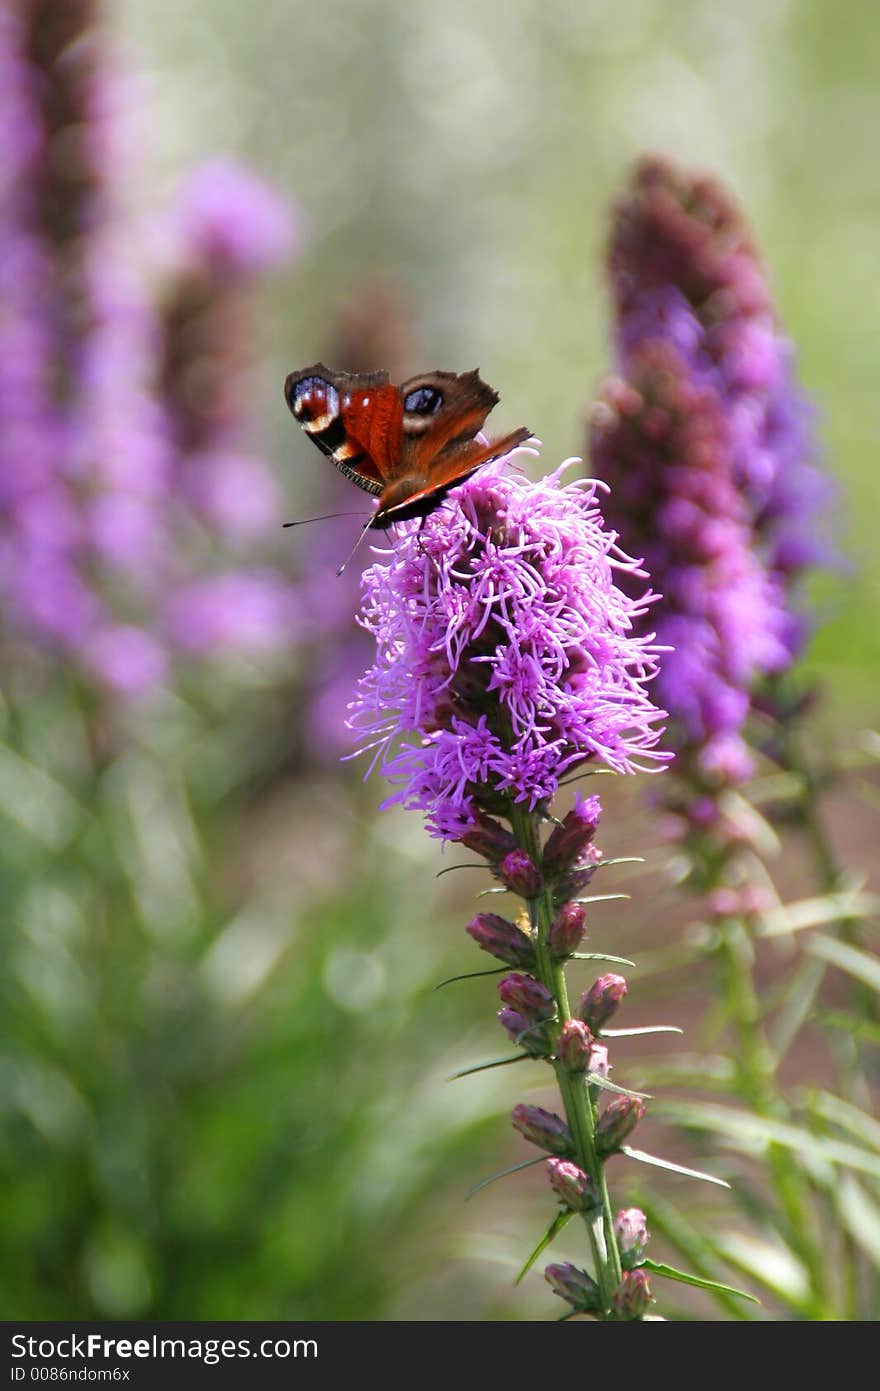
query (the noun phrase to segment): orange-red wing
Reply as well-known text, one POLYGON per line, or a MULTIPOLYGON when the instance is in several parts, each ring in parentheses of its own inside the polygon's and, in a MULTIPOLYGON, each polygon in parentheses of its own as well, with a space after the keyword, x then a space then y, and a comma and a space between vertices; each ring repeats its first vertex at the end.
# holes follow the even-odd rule
POLYGON ((357 460, 354 466, 360 474, 368 472, 385 483, 400 473, 403 411, 398 389, 390 384, 376 387, 360 388, 352 387, 344 390, 340 398, 340 415, 345 431, 346 442, 351 445, 353 454, 362 453, 367 457, 357 460))

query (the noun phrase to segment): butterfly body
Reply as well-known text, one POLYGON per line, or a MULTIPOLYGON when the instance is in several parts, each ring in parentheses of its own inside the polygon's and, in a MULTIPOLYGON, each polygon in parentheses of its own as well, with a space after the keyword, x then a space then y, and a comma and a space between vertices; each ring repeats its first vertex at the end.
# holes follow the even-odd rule
POLYGON ((387 373, 348 373, 332 371, 320 363, 290 374, 285 383, 285 396, 290 410, 314 443, 329 457, 341 473, 380 501, 369 525, 383 530, 394 522, 430 515, 451 489, 484 464, 507 453, 531 436, 526 428, 486 444, 475 438, 499 397, 475 372, 461 374, 434 372, 415 377, 397 387, 390 384, 387 373))

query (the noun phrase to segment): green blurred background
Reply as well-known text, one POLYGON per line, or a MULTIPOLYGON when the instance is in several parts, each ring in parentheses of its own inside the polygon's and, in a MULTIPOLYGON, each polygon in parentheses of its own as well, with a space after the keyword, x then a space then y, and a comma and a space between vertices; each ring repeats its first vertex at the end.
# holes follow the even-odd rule
MULTIPOLYGON (((520 1068, 447 1084, 450 1071, 502 1053, 491 980, 432 991, 444 976, 486 965, 462 933, 476 889, 468 874, 434 877, 444 861, 414 815, 375 812, 385 789, 335 761, 304 757, 298 689, 255 686, 249 697, 198 721, 182 707, 118 758, 85 816, 62 788, 25 787, 28 773, 7 760, 3 858, 13 879, 2 1089, 5 1106, 2 1304, 6 1317, 309 1318, 529 1318, 556 1312, 538 1272, 515 1290, 511 1279, 548 1219, 549 1195, 537 1169, 463 1201, 469 1185, 524 1154, 505 1117, 516 1100, 542 1098, 520 1068), (44 808, 28 825, 28 795, 44 808)), ((491 425, 499 432, 526 423, 542 438, 547 467, 582 449, 585 411, 610 358, 602 260, 610 203, 638 153, 658 148, 730 182, 748 211, 777 285, 781 316, 799 351, 802 379, 819 404, 829 467, 840 481, 843 546, 851 569, 816 580, 814 597, 822 618, 805 663, 826 694, 817 718, 823 741, 849 747, 873 713, 879 656, 876 526, 880 281, 877 276, 880 11, 870 4, 625 0, 488 0, 234 3, 230 0, 114 0, 107 14, 127 45, 140 140, 128 194, 139 213, 163 204, 192 164, 218 151, 243 157, 301 209, 306 248, 264 299, 266 359, 255 379, 256 412, 294 518, 324 497, 323 463, 286 414, 280 388, 286 371, 330 354, 340 320, 368 285, 383 284, 400 317, 403 369, 479 367, 503 397, 491 425)), ((596 910, 592 945, 646 958, 678 940, 689 915, 661 875, 657 831, 630 789, 612 789, 601 842, 607 854, 647 853, 655 867, 641 899, 596 910)), ((647 972, 632 976, 633 1022, 698 1020, 700 982, 647 972)), ((76 791, 76 732, 68 709, 34 711, 23 742, 64 741, 76 791)), ((869 862, 871 833, 840 802, 841 823, 856 864, 869 862)), ((619 1047, 616 1076, 638 1082, 637 1049, 619 1047)), ((797 893, 801 866, 792 853, 781 879, 797 893)), ((668 1152, 676 1147, 659 1126, 644 1137, 668 1152)), ((306 543, 300 531, 288 541, 292 571, 306 543)))

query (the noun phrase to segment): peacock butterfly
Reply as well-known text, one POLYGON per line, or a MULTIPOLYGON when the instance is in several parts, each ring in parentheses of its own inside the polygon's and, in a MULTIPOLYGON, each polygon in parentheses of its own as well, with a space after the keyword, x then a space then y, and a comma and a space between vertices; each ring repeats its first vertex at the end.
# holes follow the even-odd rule
POLYGON ((331 459, 339 471, 362 489, 380 499, 367 527, 385 529, 395 522, 427 516, 437 508, 449 491, 483 465, 506 454, 530 437, 531 432, 523 427, 502 438, 484 444, 474 438, 500 397, 480 377, 478 371, 461 374, 438 371, 412 378, 398 387, 390 385, 388 372, 358 373, 334 372, 319 363, 287 375, 284 391, 289 408, 311 440, 331 459))

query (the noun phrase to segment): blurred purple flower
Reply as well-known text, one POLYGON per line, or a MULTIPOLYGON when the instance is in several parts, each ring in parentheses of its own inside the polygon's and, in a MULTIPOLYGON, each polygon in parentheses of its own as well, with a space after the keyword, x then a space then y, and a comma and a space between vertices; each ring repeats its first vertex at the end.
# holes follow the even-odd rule
POLYGON ((618 571, 635 568, 620 556, 603 525, 594 487, 578 482, 562 487, 558 472, 537 485, 505 474, 500 464, 486 467, 450 494, 449 504, 401 534, 385 560, 376 562, 363 576, 365 627, 376 638, 377 658, 358 685, 351 720, 397 789, 384 805, 399 803, 425 811, 432 835, 458 839, 474 824, 478 807, 489 812, 515 804, 530 808, 554 795, 566 770, 593 759, 624 773, 665 759, 656 749, 662 713, 650 702, 644 686, 657 669, 653 643, 633 636, 633 625, 644 613, 650 597, 628 598, 614 581, 618 571))
MULTIPOLYGON (((4 131, 0 173, 0 591, 10 632, 75 662, 86 679, 116 696, 135 696, 167 677, 173 641, 179 638, 188 654, 240 643, 250 650, 288 641, 294 628, 291 591, 279 575, 248 565, 243 545, 258 538, 278 512, 276 489, 265 465, 251 454, 242 375, 254 337, 246 306, 253 276, 279 259, 289 242, 289 214, 275 196, 247 171, 217 164, 194 178, 177 220, 191 242, 178 250, 191 290, 197 274, 199 327, 229 330, 219 401, 210 402, 209 420, 223 427, 200 437, 198 450, 156 385, 169 358, 168 323, 151 302, 131 254, 132 229, 122 221, 120 179, 129 169, 120 144, 128 92, 114 63, 95 0, 47 1, 0 12, 0 118, 4 131), (228 567, 221 580, 204 577, 204 558, 210 549, 212 567, 228 567)), ((218 382, 194 363, 196 382, 218 382)), ((208 332, 208 366, 218 364, 208 332)))
POLYGON ((591 416, 591 460, 596 474, 612 484, 606 513, 628 552, 642 557, 662 598, 654 614, 658 643, 671 649, 661 666, 657 693, 674 718, 679 749, 694 755, 701 780, 714 787, 744 781, 752 769, 742 732, 757 685, 789 668, 803 644, 806 626, 797 604, 796 583, 803 569, 829 555, 820 523, 831 489, 817 466, 811 409, 795 383, 791 347, 778 330, 767 275, 740 211, 717 182, 682 172, 661 158, 649 158, 638 165, 632 185, 616 205, 608 265, 615 302, 619 377, 608 382, 591 416))

